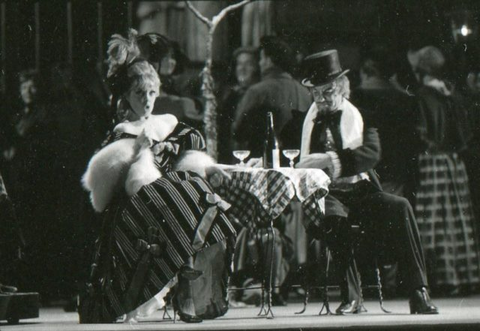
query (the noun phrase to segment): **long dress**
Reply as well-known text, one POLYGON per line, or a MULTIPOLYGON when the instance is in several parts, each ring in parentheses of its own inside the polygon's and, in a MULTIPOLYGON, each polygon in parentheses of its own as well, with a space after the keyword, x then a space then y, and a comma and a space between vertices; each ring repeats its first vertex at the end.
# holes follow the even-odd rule
POLYGON ((476 286, 480 283, 480 273, 478 249, 475 233, 475 223, 468 184, 468 178, 461 154, 466 148, 469 138, 468 127, 461 99, 432 87, 426 86, 417 91, 420 103, 420 114, 417 128, 424 147, 424 152, 419 155, 419 179, 416 197, 416 214, 427 262, 427 269, 430 274, 429 278, 432 288, 452 293, 462 290, 470 290, 469 287, 476 286))
MULTIPOLYGON (((230 263, 236 232, 225 213, 228 207, 212 190, 209 184, 197 174, 189 171, 172 171, 172 167, 183 151, 205 149, 204 140, 198 132, 180 122, 164 141, 170 144, 170 148, 155 154, 155 164, 163 176, 150 184, 145 186, 133 197, 118 196, 104 212, 103 229, 97 244, 91 279, 87 286, 88 291, 79 310, 81 323, 92 323, 111 322, 143 305, 150 300, 166 286, 171 286, 176 277, 180 284, 174 291, 174 307, 184 321, 219 317, 228 310, 227 287, 230 263), (184 269, 201 273, 193 277, 185 276, 184 269), (185 268, 187 261, 190 267, 185 268)), ((106 144, 125 138, 132 138, 129 134, 116 132, 107 139, 106 144)), ((153 151, 158 143, 154 141, 153 151)))

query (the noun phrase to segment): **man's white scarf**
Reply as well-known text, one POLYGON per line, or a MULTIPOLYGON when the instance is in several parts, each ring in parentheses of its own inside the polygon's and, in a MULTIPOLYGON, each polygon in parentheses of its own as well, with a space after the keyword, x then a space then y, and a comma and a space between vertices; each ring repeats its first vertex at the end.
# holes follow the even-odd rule
MULTIPOLYGON (((340 123, 340 131, 342 139, 342 143, 343 149, 355 149, 363 144, 363 132, 364 126, 363 119, 357 108, 344 98, 339 108, 342 112, 340 123)), ((313 129, 318 112, 319 112, 315 102, 311 106, 304 121, 302 133, 301 150, 301 158, 310 154, 311 137, 313 129)))

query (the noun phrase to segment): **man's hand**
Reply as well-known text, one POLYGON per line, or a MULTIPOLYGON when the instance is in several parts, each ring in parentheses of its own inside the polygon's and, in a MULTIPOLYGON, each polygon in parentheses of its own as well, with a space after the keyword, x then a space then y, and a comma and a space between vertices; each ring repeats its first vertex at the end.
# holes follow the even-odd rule
POLYGON ((332 161, 329 155, 328 155, 324 153, 314 153, 309 155, 308 155, 301 158, 300 162, 299 162, 294 166, 297 168, 308 168, 325 169, 331 166, 332 166, 332 161))
POLYGON ((263 158, 252 158, 246 163, 245 167, 258 168, 262 167, 263 165, 263 158))

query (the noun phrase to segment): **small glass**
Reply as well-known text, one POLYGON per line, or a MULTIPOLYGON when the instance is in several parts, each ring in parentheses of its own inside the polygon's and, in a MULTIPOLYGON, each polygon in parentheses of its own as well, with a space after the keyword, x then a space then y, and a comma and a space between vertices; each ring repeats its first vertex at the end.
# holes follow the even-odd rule
POLYGON ((248 150, 236 150, 234 151, 233 152, 233 156, 238 159, 240 160, 239 166, 245 166, 244 160, 250 155, 250 151, 248 150))
POLYGON ((300 152, 300 150, 296 149, 286 149, 284 150, 283 151, 283 155, 289 159, 290 160, 289 165, 292 169, 294 166, 294 159, 299 156, 300 152))

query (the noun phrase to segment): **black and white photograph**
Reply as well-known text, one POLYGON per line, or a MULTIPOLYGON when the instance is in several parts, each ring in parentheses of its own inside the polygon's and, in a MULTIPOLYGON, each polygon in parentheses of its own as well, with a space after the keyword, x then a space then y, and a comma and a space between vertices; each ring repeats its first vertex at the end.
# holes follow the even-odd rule
POLYGON ((169 1, 109 0, 0 0, 0 331, 210 330, 480 330, 480 0, 213 0, 169 1))

